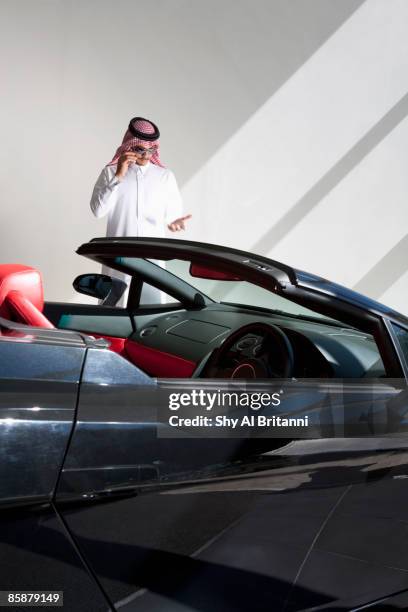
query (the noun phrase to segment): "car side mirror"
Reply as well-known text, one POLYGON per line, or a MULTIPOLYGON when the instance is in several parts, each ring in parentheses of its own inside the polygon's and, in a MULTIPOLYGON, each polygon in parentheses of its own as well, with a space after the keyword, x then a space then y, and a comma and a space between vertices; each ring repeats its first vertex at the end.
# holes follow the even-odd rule
POLYGON ((115 306, 116 304, 122 296, 127 287, 127 283, 119 279, 111 277, 107 275, 94 273, 96 274, 84 274, 77 276, 73 282, 74 289, 78 292, 98 299, 102 301, 102 305, 115 306))

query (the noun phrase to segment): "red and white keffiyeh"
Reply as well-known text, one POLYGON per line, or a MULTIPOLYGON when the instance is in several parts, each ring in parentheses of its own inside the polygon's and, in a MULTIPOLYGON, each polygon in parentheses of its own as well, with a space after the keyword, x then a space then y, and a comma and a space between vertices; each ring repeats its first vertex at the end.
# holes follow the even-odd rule
MULTIPOLYGON (((156 147, 156 150, 150 159, 151 163, 159 166, 164 167, 160 160, 159 151, 159 139, 153 140, 152 139, 146 140, 134 136, 128 128, 123 138, 122 143, 118 148, 112 160, 106 165, 111 165, 116 164, 119 158, 122 154, 131 150, 135 146, 142 146, 148 148, 156 147)), ((141 118, 137 118, 131 121, 131 126, 137 131, 148 136, 155 133, 157 131, 157 127, 148 120, 141 118)))

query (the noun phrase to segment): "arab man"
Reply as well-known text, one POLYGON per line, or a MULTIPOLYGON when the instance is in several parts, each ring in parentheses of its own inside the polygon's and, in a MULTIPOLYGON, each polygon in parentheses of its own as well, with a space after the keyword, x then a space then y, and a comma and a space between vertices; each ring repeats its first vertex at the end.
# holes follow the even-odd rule
MULTIPOLYGON (((105 166, 96 182, 92 195, 90 205, 93 213, 98 219, 107 215, 107 237, 164 237, 166 226, 172 233, 185 229, 185 223, 192 215, 183 216, 181 197, 174 174, 161 163, 160 158, 159 140, 160 134, 158 127, 151 121, 141 117, 134 117, 130 122, 122 142, 111 161, 105 166)), ((112 270, 104 268, 102 272, 112 275, 112 270)), ((115 277, 126 278, 118 272, 114 271, 115 277)), ((148 295, 144 289, 144 303, 148 295)))
POLYGON ((185 229, 185 223, 192 215, 182 216, 182 202, 179 190, 173 173, 162 165, 159 154, 159 139, 160 133, 155 123, 137 116, 131 120, 122 142, 111 161, 102 171, 95 185, 90 204, 93 214, 99 218, 108 215, 107 236, 120 237, 132 236, 137 237, 149 236, 156 237, 164 236, 165 225, 173 232, 185 229))

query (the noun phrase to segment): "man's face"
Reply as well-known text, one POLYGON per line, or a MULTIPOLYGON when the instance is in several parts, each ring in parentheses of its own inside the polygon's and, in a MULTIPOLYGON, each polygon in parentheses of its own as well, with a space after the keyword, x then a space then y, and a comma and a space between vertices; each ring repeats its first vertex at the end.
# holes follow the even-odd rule
POLYGON ((146 147, 142 145, 138 145, 131 148, 132 152, 136 153, 136 164, 143 166, 150 162, 151 156, 156 152, 156 147, 146 147))

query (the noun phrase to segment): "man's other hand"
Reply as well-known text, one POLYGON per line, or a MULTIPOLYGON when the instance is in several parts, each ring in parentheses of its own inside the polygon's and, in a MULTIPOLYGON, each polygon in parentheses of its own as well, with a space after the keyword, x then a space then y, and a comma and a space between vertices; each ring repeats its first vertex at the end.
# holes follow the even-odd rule
POLYGON ((179 218, 168 224, 168 229, 173 232, 179 231, 181 230, 185 230, 185 221, 191 218, 193 216, 190 214, 187 215, 179 218))

